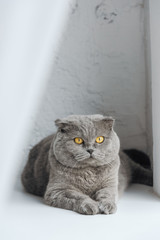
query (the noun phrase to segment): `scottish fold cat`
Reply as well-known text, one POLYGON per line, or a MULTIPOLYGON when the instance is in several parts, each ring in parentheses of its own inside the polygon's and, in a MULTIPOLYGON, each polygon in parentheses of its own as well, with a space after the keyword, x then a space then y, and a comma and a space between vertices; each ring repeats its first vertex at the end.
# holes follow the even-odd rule
POLYGON ((100 115, 73 115, 66 118, 56 120, 55 123, 58 128, 56 133, 44 139, 31 149, 27 163, 22 174, 22 182, 26 190, 31 193, 44 197, 45 203, 52 206, 75 211, 79 213, 89 215, 101 213, 106 214, 111 214, 116 212, 117 206, 117 201, 119 197, 131 182, 138 182, 143 184, 152 185, 152 172, 131 160, 124 152, 120 152, 120 141, 113 127, 114 121, 112 117, 107 117, 100 115))

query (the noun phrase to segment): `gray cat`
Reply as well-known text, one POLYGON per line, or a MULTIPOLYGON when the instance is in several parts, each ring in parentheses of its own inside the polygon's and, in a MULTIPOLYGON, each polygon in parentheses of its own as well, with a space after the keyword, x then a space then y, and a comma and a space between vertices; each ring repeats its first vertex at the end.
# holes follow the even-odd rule
POLYGON ((61 120, 56 120, 55 123, 58 128, 57 133, 50 136, 44 139, 34 147, 30 152, 28 161, 22 174, 22 183, 27 191, 36 195, 43 196, 46 204, 56 207, 72 210, 82 214, 96 214, 101 213, 108 214, 115 213, 117 201, 119 197, 131 182, 138 182, 152 186, 152 172, 148 169, 146 169, 134 162, 121 151, 119 155, 120 144, 119 139, 113 128, 114 121, 112 117, 105 117, 101 115, 73 115, 61 120))

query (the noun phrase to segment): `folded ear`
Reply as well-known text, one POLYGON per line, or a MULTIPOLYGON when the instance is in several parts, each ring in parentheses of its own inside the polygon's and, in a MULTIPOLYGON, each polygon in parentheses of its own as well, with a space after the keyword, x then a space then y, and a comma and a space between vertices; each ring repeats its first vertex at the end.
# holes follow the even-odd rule
POLYGON ((67 130, 69 124, 68 123, 66 120, 57 119, 56 121, 55 119, 55 124, 62 132, 66 132, 64 131, 67 130))
POLYGON ((55 121, 55 125, 60 128, 63 127, 67 124, 67 121, 59 119, 56 119, 55 121))
POLYGON ((75 127, 72 121, 71 121, 64 119, 59 119, 55 120, 55 125, 62 131, 60 132, 64 132, 63 133, 68 131, 74 128, 75 128, 75 127))
POLYGON ((104 122, 105 122, 106 125, 109 130, 112 130, 115 122, 115 118, 114 120, 111 116, 104 116, 102 120, 104 122))

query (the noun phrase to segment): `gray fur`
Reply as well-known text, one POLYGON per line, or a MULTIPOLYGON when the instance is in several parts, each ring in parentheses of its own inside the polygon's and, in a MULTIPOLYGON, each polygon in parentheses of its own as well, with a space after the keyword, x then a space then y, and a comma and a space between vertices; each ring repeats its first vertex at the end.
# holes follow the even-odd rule
POLYGON ((120 143, 117 135, 113 129, 114 120, 110 117, 105 117, 101 115, 78 116, 70 116, 64 119, 55 121, 58 128, 57 133, 44 139, 34 147, 30 152, 28 161, 22 175, 22 182, 26 190, 31 193, 41 196, 44 196, 45 203, 52 206, 72 210, 84 214, 95 214, 99 213, 110 214, 115 212, 118 198, 128 186, 135 178, 142 183, 150 185, 152 175, 150 171, 131 161, 131 159, 124 153, 120 152, 120 158, 119 155, 120 143), (104 136, 105 138, 104 142, 99 144, 95 142, 95 139, 100 136, 104 136), (83 144, 79 145, 74 142, 74 138, 80 137, 84 140, 83 144), (87 150, 92 148, 93 152, 91 156, 87 150), (144 175, 142 180, 140 174, 144 175))

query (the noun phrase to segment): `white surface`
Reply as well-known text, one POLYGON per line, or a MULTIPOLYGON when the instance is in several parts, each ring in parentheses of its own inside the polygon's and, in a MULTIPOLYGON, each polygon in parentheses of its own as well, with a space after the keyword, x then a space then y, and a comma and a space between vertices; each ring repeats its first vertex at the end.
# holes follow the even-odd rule
POLYGON ((71 211, 50 207, 44 204, 41 198, 26 193, 15 191, 10 197, 7 208, 5 211, 2 222, 0 222, 1 240, 8 240, 13 239, 34 240, 36 239, 41 240, 47 239, 48 240, 78 240, 82 239, 86 240, 90 239, 95 240, 99 239, 120 240, 152 240, 150 239, 159 240, 160 238, 160 229, 159 225, 160 211, 160 200, 152 192, 152 188, 140 185, 133 185, 122 197, 118 205, 118 210, 116 214, 110 215, 105 215, 85 216, 71 211))
POLYGON ((151 0, 150 3, 150 26, 151 48, 151 64, 152 92, 152 104, 153 132, 153 159, 154 181, 154 188, 156 192, 160 195, 160 146, 160 115, 160 105, 159 107, 160 99, 160 53, 159 49, 160 37, 160 2, 159 0, 151 0))
POLYGON ((139 0, 104 0, 106 1, 96 0, 89 1, 83 0, 74 0, 70 7, 70 13, 68 25, 54 65, 52 74, 48 82, 37 116, 31 117, 34 124, 33 131, 30 130, 30 138, 25 147, 27 154, 29 146, 38 142, 39 140, 55 131, 54 120, 71 114, 92 114, 96 113, 109 114, 116 117, 116 129, 121 139, 121 144, 123 148, 135 147, 148 152, 147 140, 146 113, 146 91, 144 41, 144 14, 143 1, 139 0))

